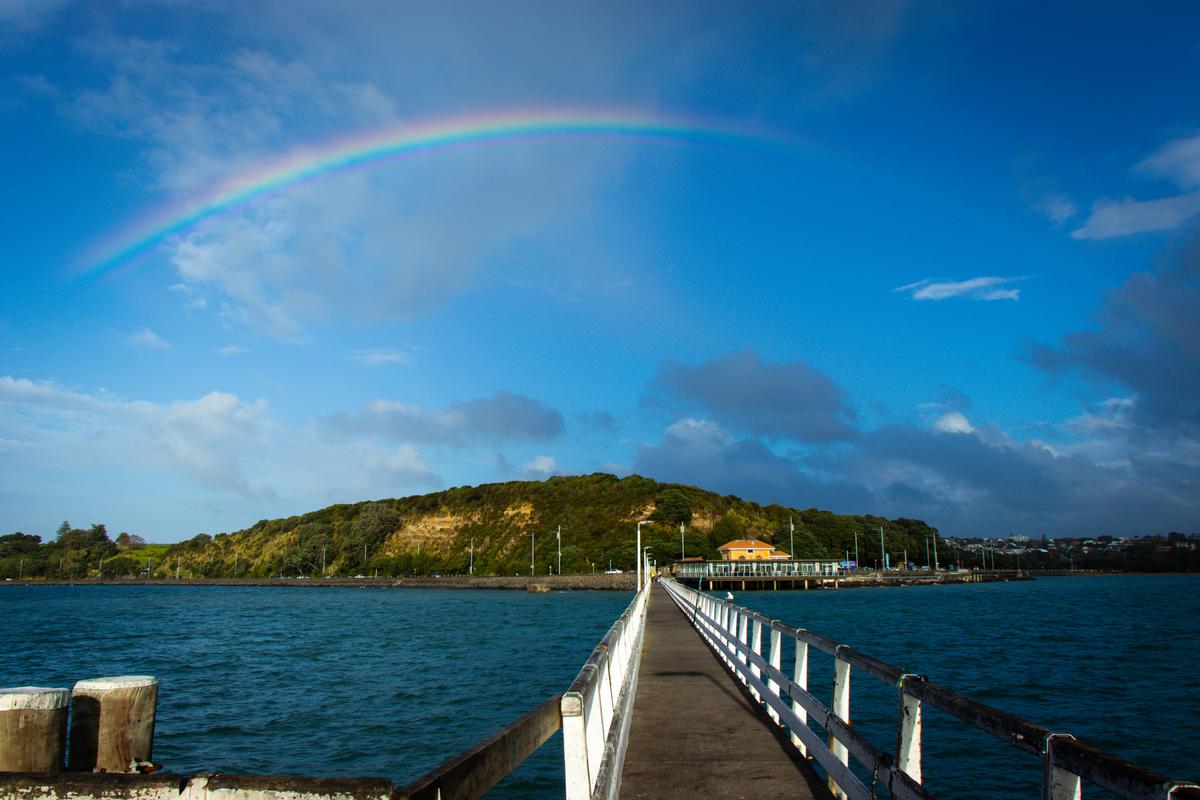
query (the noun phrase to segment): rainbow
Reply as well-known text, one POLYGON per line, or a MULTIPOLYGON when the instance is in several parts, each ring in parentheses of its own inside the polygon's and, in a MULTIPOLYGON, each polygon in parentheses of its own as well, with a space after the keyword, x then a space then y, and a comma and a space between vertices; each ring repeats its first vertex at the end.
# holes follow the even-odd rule
POLYGON ((748 141, 763 144, 782 143, 781 139, 732 126, 682 118, 626 112, 558 111, 554 112, 512 112, 412 122, 294 150, 247 173, 228 178, 196 196, 157 209, 104 238, 89 249, 82 258, 84 274, 96 274, 110 270, 171 237, 189 229, 208 218, 294 185, 339 172, 357 169, 416 152, 521 139, 553 137, 609 137, 690 140, 704 142, 748 141))

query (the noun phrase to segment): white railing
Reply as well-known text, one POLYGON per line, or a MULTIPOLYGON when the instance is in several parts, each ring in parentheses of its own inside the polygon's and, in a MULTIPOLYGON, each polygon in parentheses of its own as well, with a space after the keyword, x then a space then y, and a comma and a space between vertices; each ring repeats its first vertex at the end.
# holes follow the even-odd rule
POLYGON ((677 566, 677 577, 691 579, 721 577, 757 577, 766 578, 789 577, 835 577, 843 574, 840 562, 831 560, 750 560, 746 561, 723 561, 679 562, 677 566))
POLYGON ((567 800, 609 799, 617 797, 636 687, 650 582, 647 563, 643 561, 643 584, 628 607, 601 640, 560 702, 562 722, 565 775, 565 796, 567 800))
POLYGON ((867 787, 849 767, 850 756, 894 797, 904 800, 931 797, 921 783, 922 704, 929 705, 1043 759, 1043 800, 1080 800, 1082 779, 1129 800, 1161 800, 1200 797, 1200 786, 1176 781, 1081 743, 1068 734, 1058 733, 969 699, 843 645, 664 578, 664 587, 731 671, 764 706, 767 715, 790 732, 792 744, 823 767, 835 797, 867 800, 876 796, 876 786, 867 787), (850 680, 852 667, 898 689, 897 749, 895 755, 877 749, 850 726, 850 680), (833 692, 829 708, 808 692, 808 651, 811 646, 834 657, 833 692), (782 673, 783 639, 792 639, 795 649, 792 675, 782 673), (826 742, 809 726, 810 721, 824 729, 826 742), (763 629, 769 632, 768 648, 763 647, 763 629))

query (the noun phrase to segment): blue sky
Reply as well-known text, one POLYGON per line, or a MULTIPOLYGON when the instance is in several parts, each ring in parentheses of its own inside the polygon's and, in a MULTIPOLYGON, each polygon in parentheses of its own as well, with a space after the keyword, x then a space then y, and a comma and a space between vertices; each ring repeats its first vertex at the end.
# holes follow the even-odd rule
POLYGON ((1200 14, 1192 4, 868 2, 840 3, 193 3, 0 0, 0 243, 0 529, 50 535, 64 518, 168 542, 328 505, 491 481, 606 471, 688 483, 765 502, 925 519, 948 535, 1137 534, 1200 529, 1200 108, 1200 14), (91 269, 87 253, 134 222, 299 151, 340 138, 457 118, 532 112, 624 113, 751 132, 750 138, 534 137, 420 152, 289 186, 184 228, 107 270, 91 269))

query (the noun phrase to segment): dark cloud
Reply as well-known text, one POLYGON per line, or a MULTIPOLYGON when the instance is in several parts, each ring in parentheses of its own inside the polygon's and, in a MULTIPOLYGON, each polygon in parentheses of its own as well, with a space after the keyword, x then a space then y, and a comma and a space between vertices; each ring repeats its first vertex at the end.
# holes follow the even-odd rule
POLYGON ((759 502, 782 502, 802 507, 819 506, 849 513, 862 512, 871 509, 872 496, 862 487, 835 481, 827 482, 805 472, 793 461, 775 453, 757 439, 736 439, 717 424, 706 420, 684 419, 668 427, 658 445, 639 445, 632 471, 660 480, 695 485, 722 493, 730 493, 759 502))
POLYGON ((825 461, 824 468, 873 488, 886 505, 889 516, 921 516, 951 535, 984 535, 1019 533, 1050 535, 1144 534, 1186 527, 1200 516, 1200 481, 1195 470, 1153 459, 1124 460, 1102 465, 1081 453, 1063 453, 1037 442, 1015 442, 988 432, 952 433, 925 430, 905 425, 890 425, 865 435, 852 450, 825 461))
POLYGON ((948 535, 1006 535, 1013 533, 1049 536, 1150 533, 1189 528, 1200 515, 1200 472, 1176 459, 1149 456, 1103 465, 1080 453, 1063 453, 1036 442, 1017 443, 991 430, 952 433, 894 424, 865 434, 854 443, 820 450, 800 458, 777 454, 757 438, 738 439, 712 421, 684 419, 668 427, 659 443, 639 445, 633 471, 662 480, 683 482, 761 502, 780 502, 799 507, 818 507, 844 513, 868 513, 924 519, 948 535))
POLYGON ((593 411, 578 414, 577 419, 584 427, 590 430, 607 434, 612 434, 616 432, 617 425, 617 421, 616 417, 609 413, 604 411, 593 411))
POLYGON ((1107 297, 1100 312, 1098 329, 1067 334, 1056 346, 1034 346, 1026 358, 1051 373, 1077 373, 1104 384, 1115 384, 1136 395, 1132 416, 1137 426, 1167 432, 1188 432, 1193 436, 1200 434, 1200 312, 1200 251, 1194 242, 1172 265, 1154 272, 1136 273, 1107 297))
POLYGON ((409 442, 465 445, 477 441, 548 441, 562 434, 565 426, 561 413, 526 396, 499 390, 493 397, 453 403, 439 411, 383 400, 371 401, 359 413, 334 415, 325 421, 337 430, 384 435, 409 442))
POLYGON ((760 436, 814 443, 848 440, 856 437, 855 414, 848 404, 844 393, 828 375, 800 360, 778 364, 766 363, 750 349, 717 357, 696 367, 668 361, 652 383, 652 390, 703 411, 722 423, 760 436))

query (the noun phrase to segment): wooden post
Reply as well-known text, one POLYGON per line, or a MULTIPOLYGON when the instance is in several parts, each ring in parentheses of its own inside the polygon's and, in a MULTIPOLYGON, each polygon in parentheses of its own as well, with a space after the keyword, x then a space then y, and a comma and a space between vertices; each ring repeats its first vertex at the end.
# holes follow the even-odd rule
POLYGON ((903 682, 907 675, 901 678, 900 699, 900 715, 897 746, 897 766, 917 783, 922 783, 922 705, 920 700, 906 693, 903 688, 903 682))
POLYGON ((67 722, 67 713, 70 694, 66 689, 33 687, 0 688, 0 772, 56 773, 62 771, 67 722))
MULTIPOLYGON (((839 657, 835 657, 835 675, 832 702, 830 711, 846 723, 850 723, 850 663, 843 660, 839 657)), ((848 748, 829 732, 829 749, 842 764, 848 764, 848 748)), ((831 776, 828 780, 829 788, 836 798, 843 800, 847 797, 831 776)))
MULTIPOLYGON (((762 625, 760 620, 756 618, 752 621, 751 644, 751 651, 756 655, 761 656, 762 652, 762 625)), ((755 679, 761 678, 761 669, 754 663, 750 663, 750 669, 751 673, 755 679)), ((751 692, 757 701, 762 699, 757 689, 751 688, 751 692)))
MULTIPOLYGON (((781 632, 772 625, 770 629, 769 638, 770 653, 769 664, 776 670, 781 670, 782 642, 781 632)), ((778 682, 771 676, 768 681, 768 690, 773 694, 778 697, 780 693, 778 682)), ((780 724, 780 714, 768 705, 768 714, 776 724, 780 724)))
POLYGON ((132 761, 151 761, 158 683, 156 678, 148 676, 122 676, 91 679, 78 682, 73 689, 70 732, 69 771, 129 772, 137 768, 132 761))
MULTIPOLYGON (((793 681, 797 687, 807 692, 808 682, 808 643, 797 638, 795 642, 795 651, 793 681)), ((792 703, 792 709, 798 718, 801 724, 807 724, 808 717, 807 712, 800 702, 793 698, 792 703)), ((807 747, 796 733, 792 732, 791 741, 799 750, 802 755, 807 756, 807 747)))

